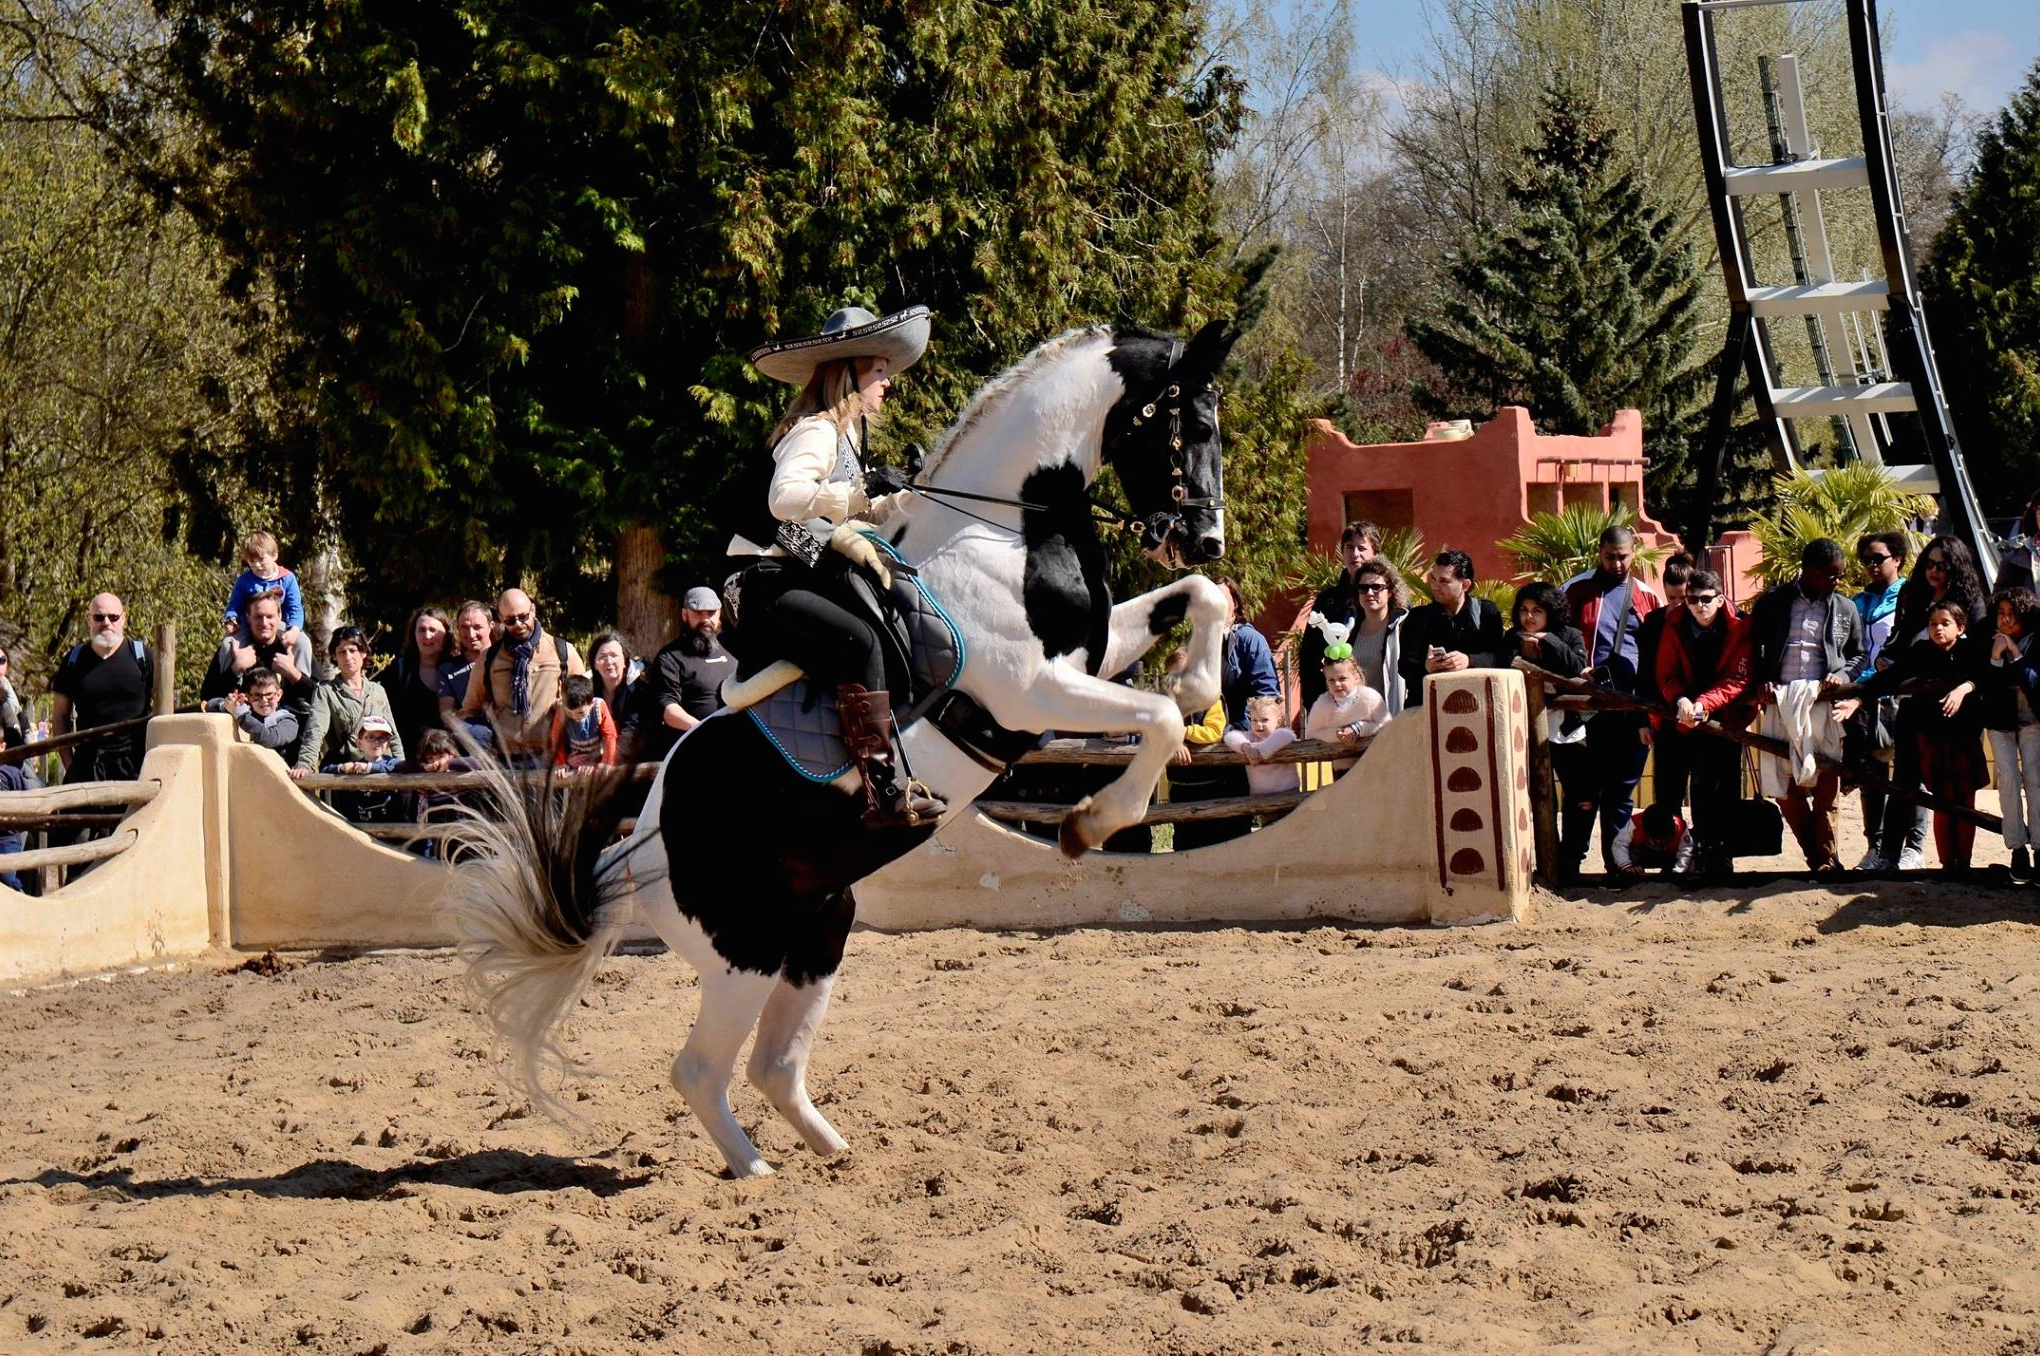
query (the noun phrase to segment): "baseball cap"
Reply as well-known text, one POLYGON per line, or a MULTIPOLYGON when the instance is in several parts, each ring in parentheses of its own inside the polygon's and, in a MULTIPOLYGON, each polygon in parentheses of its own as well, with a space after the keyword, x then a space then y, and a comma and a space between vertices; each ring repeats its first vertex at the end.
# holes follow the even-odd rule
POLYGON ((393 726, 390 720, 380 715, 371 714, 364 716, 360 726, 360 734, 377 733, 390 734, 394 733, 393 726))
POLYGON ((688 610, 704 612, 720 610, 721 600, 714 591, 704 586, 697 586, 688 590, 683 600, 683 607, 688 610))

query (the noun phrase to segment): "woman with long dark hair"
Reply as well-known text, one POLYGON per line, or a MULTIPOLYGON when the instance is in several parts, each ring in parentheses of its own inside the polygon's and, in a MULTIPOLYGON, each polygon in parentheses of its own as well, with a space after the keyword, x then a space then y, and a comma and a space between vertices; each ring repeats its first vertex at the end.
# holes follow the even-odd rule
POLYGON ((401 747, 415 750, 424 731, 441 728, 440 685, 443 673, 453 655, 452 620, 443 608, 427 605, 415 611, 407 627, 402 652, 377 676, 388 697, 401 747))
POLYGON ((1926 634, 1926 613, 1933 604, 1948 600, 1955 601, 1969 618, 1972 627, 1989 613, 1990 595, 1982 581, 1976 559, 1969 547, 1958 538, 1944 534, 1929 539, 1919 552, 1912 571, 1900 595, 1888 651, 1894 659, 1926 634))

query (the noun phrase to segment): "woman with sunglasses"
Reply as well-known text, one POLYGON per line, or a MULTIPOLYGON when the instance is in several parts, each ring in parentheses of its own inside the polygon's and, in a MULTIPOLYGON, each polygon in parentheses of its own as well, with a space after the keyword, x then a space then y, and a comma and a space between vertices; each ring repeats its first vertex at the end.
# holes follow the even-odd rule
MULTIPOLYGON (((1356 589, 1360 567, 1379 556, 1382 532, 1373 522, 1356 521, 1347 523, 1341 535, 1340 552, 1341 571, 1337 579, 1317 594, 1309 611, 1322 614, 1330 624, 1355 624, 1362 614, 1356 589)), ((1299 704, 1296 730, 1300 738, 1305 715, 1325 689, 1323 670, 1326 642, 1318 627, 1305 625, 1295 646, 1298 669, 1299 704)), ((1368 685, 1381 690, 1374 678, 1368 678, 1368 685)))

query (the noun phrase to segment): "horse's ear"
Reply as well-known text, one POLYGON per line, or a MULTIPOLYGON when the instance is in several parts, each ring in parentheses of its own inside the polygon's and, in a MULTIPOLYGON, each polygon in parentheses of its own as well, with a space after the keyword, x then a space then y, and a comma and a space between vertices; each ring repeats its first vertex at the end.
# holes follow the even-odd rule
POLYGON ((1216 377, 1232 347, 1240 336, 1224 319, 1210 321, 1197 332, 1189 342, 1182 356, 1171 370, 1175 373, 1208 381, 1216 377))

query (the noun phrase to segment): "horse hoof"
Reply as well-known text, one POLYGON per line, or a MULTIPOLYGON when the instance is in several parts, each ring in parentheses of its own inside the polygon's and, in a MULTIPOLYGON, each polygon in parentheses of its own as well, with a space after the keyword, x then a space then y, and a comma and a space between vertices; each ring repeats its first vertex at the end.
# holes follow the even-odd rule
POLYGON ((775 1169, 762 1157, 741 1165, 733 1163, 727 1165, 730 1178, 740 1180, 775 1175, 775 1169))
POLYGON ((1073 860, 1083 857, 1093 844, 1085 830, 1091 821, 1092 798, 1087 796, 1073 807, 1061 823, 1058 840, 1060 849, 1065 856, 1073 860))

